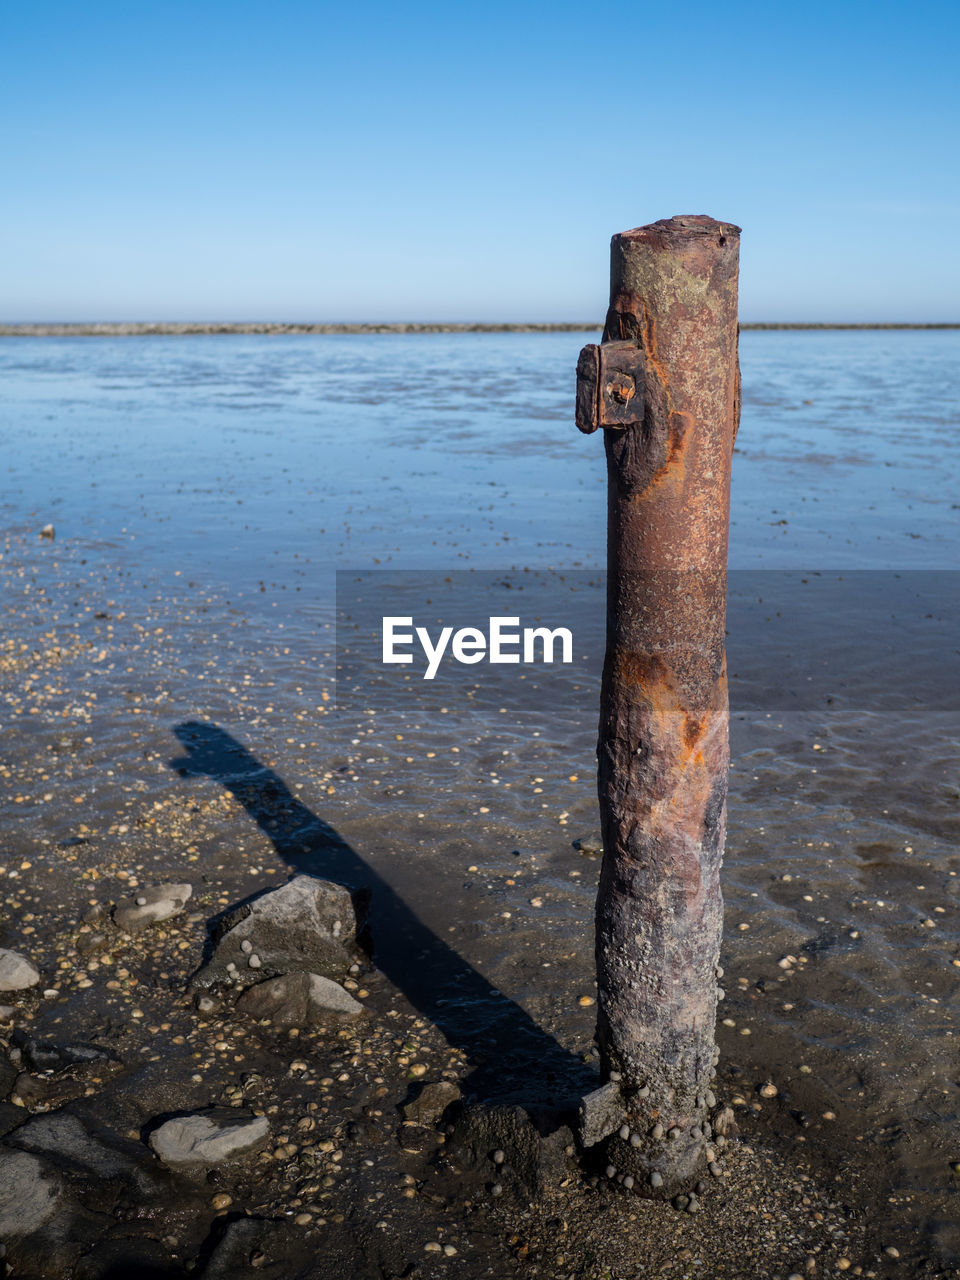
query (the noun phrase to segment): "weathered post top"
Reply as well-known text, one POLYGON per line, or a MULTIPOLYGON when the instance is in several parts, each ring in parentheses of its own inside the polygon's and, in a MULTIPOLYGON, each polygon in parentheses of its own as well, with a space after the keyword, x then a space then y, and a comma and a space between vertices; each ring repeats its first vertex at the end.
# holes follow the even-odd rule
POLYGON ((577 410, 580 430, 640 423, 643 428, 643 459, 635 458, 622 478, 637 496, 648 491, 656 478, 656 516, 663 535, 644 542, 643 561, 633 568, 691 568, 726 563, 730 456, 739 414, 737 291, 740 227, 701 215, 685 214, 620 233, 612 237, 610 302, 601 346, 583 348, 580 368, 593 358, 604 367, 612 361, 643 389, 642 407, 634 399, 632 423, 607 420, 596 414, 590 423, 577 410), (659 491, 669 481, 669 494, 659 491))
POLYGON ((715 1151, 712 1145, 716 1049, 714 1039, 722 916, 719 875, 724 840, 728 759, 728 716, 724 632, 731 457, 739 414, 737 291, 739 227, 703 216, 679 216, 618 234, 612 239, 610 303, 601 344, 583 349, 578 365, 577 424, 584 432, 603 428, 608 474, 607 636, 598 743, 598 783, 604 851, 597 907, 598 1040, 604 1077, 616 1085, 623 1124, 604 1138, 606 1167, 648 1195, 680 1195, 715 1151))

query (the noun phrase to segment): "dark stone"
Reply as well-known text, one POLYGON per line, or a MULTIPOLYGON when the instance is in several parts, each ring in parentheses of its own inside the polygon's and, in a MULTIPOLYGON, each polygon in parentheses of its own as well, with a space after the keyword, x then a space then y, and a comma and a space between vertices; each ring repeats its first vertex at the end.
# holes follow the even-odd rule
MULTIPOLYGON (((212 1249, 208 1248, 206 1265, 197 1274, 204 1280, 235 1280, 239 1277, 254 1276, 274 1280, 318 1280, 327 1273, 316 1269, 318 1260, 310 1261, 303 1257, 302 1246, 298 1246, 288 1224, 279 1220, 245 1216, 231 1221, 222 1227, 217 1226, 212 1241, 212 1249), (299 1253, 299 1257, 292 1256, 294 1249, 299 1253)), ((325 1244, 324 1253, 330 1264, 329 1275, 353 1278, 355 1273, 349 1259, 341 1257, 336 1263, 337 1253, 325 1244)))
POLYGON ((108 1211, 132 1192, 147 1195, 155 1194, 159 1184, 154 1172, 155 1165, 141 1144, 124 1138, 72 1110, 60 1110, 32 1117, 6 1138, 7 1145, 40 1156, 67 1181, 74 1183, 79 1196, 89 1207, 108 1211))
POLYGON ((84 1095, 86 1088, 84 1084, 73 1077, 72 1073, 54 1074, 47 1076, 22 1072, 16 1078, 10 1096, 17 1099, 22 1106, 30 1109, 59 1107, 84 1095))
POLYGON ((403 1107, 403 1113, 405 1120, 429 1127, 435 1126, 442 1118, 448 1107, 459 1101, 461 1095, 460 1090, 454 1082, 446 1080, 424 1084, 417 1096, 403 1107))
POLYGON ((0 1137, 4 1137, 15 1129, 23 1125, 31 1116, 23 1108, 7 1102, 0 1102, 0 1137))
POLYGON ((580 1104, 577 1124, 579 1140, 585 1148, 596 1145, 619 1128, 627 1117, 619 1085, 612 1081, 585 1095, 580 1104))
POLYGON ((506 1162, 498 1167, 497 1178, 502 1179, 510 1169, 530 1194, 540 1197, 548 1187, 555 1187, 572 1172, 573 1166, 565 1150, 575 1142, 565 1113, 507 1105, 489 1106, 471 1104, 464 1107, 456 1123, 447 1148, 451 1159, 458 1159, 479 1172, 492 1176, 495 1168, 491 1158, 494 1151, 503 1150, 506 1162))
POLYGON ((209 960, 192 980, 194 986, 204 988, 223 981, 234 981, 243 985, 284 974, 305 971, 333 978, 343 975, 350 967, 357 931, 361 927, 366 897, 352 894, 341 885, 306 875, 299 875, 277 888, 256 895, 229 909, 213 923, 212 935, 215 946, 209 960), (256 955, 261 967, 250 968, 250 957, 256 955))
POLYGON ((16 1030, 13 1036, 13 1042, 22 1052, 24 1065, 31 1070, 40 1072, 59 1071, 76 1066, 102 1065, 107 1068, 116 1069, 124 1064, 107 1049, 97 1045, 83 1042, 61 1043, 38 1039, 21 1030, 16 1030))
POLYGON ((287 1028, 291 1027, 308 1028, 333 1023, 352 1021, 366 1014, 364 1007, 336 982, 319 974, 302 972, 284 974, 249 987, 241 996, 237 1003, 237 1010, 256 1019, 269 1019, 276 1027, 287 1028))
POLYGON ((77 938, 76 943, 78 951, 84 955, 90 955, 107 949, 108 939, 104 933, 95 931, 80 932, 77 938))
POLYGON ((182 912, 186 903, 192 895, 192 885, 185 883, 164 883, 164 884, 140 888, 135 895, 117 903, 113 910, 113 918, 118 927, 130 933, 136 933, 154 923, 163 922, 182 912))
POLYGON ((110 1239, 99 1242, 88 1252, 79 1258, 72 1269, 71 1280, 135 1280, 169 1280, 187 1275, 182 1265, 170 1259, 168 1250, 158 1241, 148 1238, 110 1239))
POLYGON ((4 1050, 0 1047, 0 1099, 5 1099, 9 1096, 18 1074, 17 1068, 9 1059, 4 1050))
POLYGON ((739 1132, 735 1119, 734 1112, 731 1107, 727 1106, 719 1110, 715 1115, 713 1121, 713 1130, 715 1134, 729 1139, 735 1137, 739 1132))

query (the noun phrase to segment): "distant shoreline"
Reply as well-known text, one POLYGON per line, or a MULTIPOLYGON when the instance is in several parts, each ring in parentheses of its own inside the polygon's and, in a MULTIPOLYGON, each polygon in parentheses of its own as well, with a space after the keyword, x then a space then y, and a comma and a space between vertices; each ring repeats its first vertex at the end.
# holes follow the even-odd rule
MULTIPOLYGON (((312 323, 251 322, 79 322, 63 323, 0 324, 0 337, 87 337, 238 335, 335 335, 461 333, 545 333, 599 331, 603 326, 597 322, 575 323, 312 323)), ((960 330, 960 323, 822 323, 754 322, 740 324, 740 331, 825 330, 960 330)))

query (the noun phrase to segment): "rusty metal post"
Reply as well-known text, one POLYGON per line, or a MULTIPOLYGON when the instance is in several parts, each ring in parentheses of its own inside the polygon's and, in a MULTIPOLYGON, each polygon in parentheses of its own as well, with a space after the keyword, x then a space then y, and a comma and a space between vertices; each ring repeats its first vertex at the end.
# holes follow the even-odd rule
POLYGON ((598 1039, 607 1097, 603 1158, 641 1193, 668 1198, 688 1189, 710 1153, 716 1068, 715 1026, 722 919, 719 873, 724 843, 729 746, 724 634, 731 456, 739 415, 737 296, 739 228, 702 216, 681 216, 613 236, 610 301, 602 345, 585 348, 578 366, 577 422, 582 430, 604 429, 608 474, 608 567, 607 636, 598 745, 598 781, 604 852, 596 912, 598 1039))

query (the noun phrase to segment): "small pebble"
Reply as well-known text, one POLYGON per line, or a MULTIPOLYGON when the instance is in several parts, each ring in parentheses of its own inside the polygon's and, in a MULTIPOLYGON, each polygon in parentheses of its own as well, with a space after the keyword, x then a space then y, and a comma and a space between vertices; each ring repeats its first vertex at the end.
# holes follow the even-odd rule
POLYGON ((883 1252, 885 1256, 896 1259, 900 1258, 900 1253, 898 1248, 892 1245, 884 1247, 883 1252))
POLYGON ((722 1176, 722 1170, 719 1164, 714 1161, 709 1164, 708 1168, 712 1176, 719 1178, 722 1176))
POLYGON ((251 969, 259 969, 262 963, 260 958, 256 953, 249 955, 248 964, 251 969))
POLYGON ((138 896, 135 900, 136 905, 141 907, 146 905, 147 901, 146 897, 142 896, 138 896))
POLYGON ((680 1128, 674 1127, 668 1131, 668 1136, 671 1141, 678 1141, 682 1135, 680 1128))
POLYGON ((456 1255, 457 1251, 456 1247, 450 1244, 443 1245, 443 1251, 446 1256, 451 1257, 456 1255))
POLYGON ((497 1165, 502 1165, 505 1161, 505 1153, 502 1149, 498 1149, 493 1152, 492 1157, 493 1163, 497 1165))
POLYGON ((585 995, 580 997, 578 1002, 581 1007, 587 1007, 592 1006, 595 1002, 594 998, 590 996, 585 995))
POLYGON ((248 938, 241 941, 241 951, 248 956, 253 950, 253 944, 248 938))
POLYGON ((611 1179, 615 1177, 617 1172, 616 1167, 611 1164, 607 1166, 606 1165, 605 1174, 608 1179, 611 1179))
POLYGON ((766 1082, 759 1089, 760 1096, 766 1098, 772 1098, 778 1096, 778 1089, 776 1085, 771 1082, 766 1082))
POLYGON ((844 1255, 837 1260, 837 1269, 845 1271, 851 1267, 851 1260, 844 1255))
POLYGON ((502 1184, 496 1182, 491 1188, 491 1195, 495 1197, 499 1197, 502 1193, 503 1189, 502 1184))
POLYGON ((629 1139, 630 1133, 629 1126, 625 1124, 618 1130, 620 1139, 625 1141, 629 1139))
POLYGON ((637 1148, 642 1145, 642 1138, 639 1133, 633 1132, 630 1136, 629 1142, 632 1147, 637 1148))
POLYGON ((687 1213, 694 1214, 699 1212, 701 1207, 698 1198, 694 1195, 690 1195, 687 1206, 687 1213))
POLYGON ((219 1193, 211 1199, 212 1207, 217 1211, 221 1211, 227 1208, 233 1203, 232 1198, 228 1193, 219 1193))
POLYGON ((664 1132, 663 1124, 656 1123, 651 1130, 651 1136, 654 1140, 658 1140, 662 1139, 664 1132))
POLYGON ((662 1186, 663 1182, 663 1177, 657 1170, 650 1173, 649 1181, 652 1188, 658 1188, 662 1186))
POLYGON ((301 1226, 306 1226, 312 1222, 312 1215, 309 1213, 303 1212, 296 1215, 294 1219, 295 1224, 301 1226))
POLYGON ((624 1177, 623 1182, 623 1186, 628 1190, 632 1189, 634 1185, 634 1178, 629 1174, 624 1177))
POLYGON ((432 1241, 424 1245, 425 1252, 438 1253, 442 1251, 442 1247, 438 1242, 432 1241))

